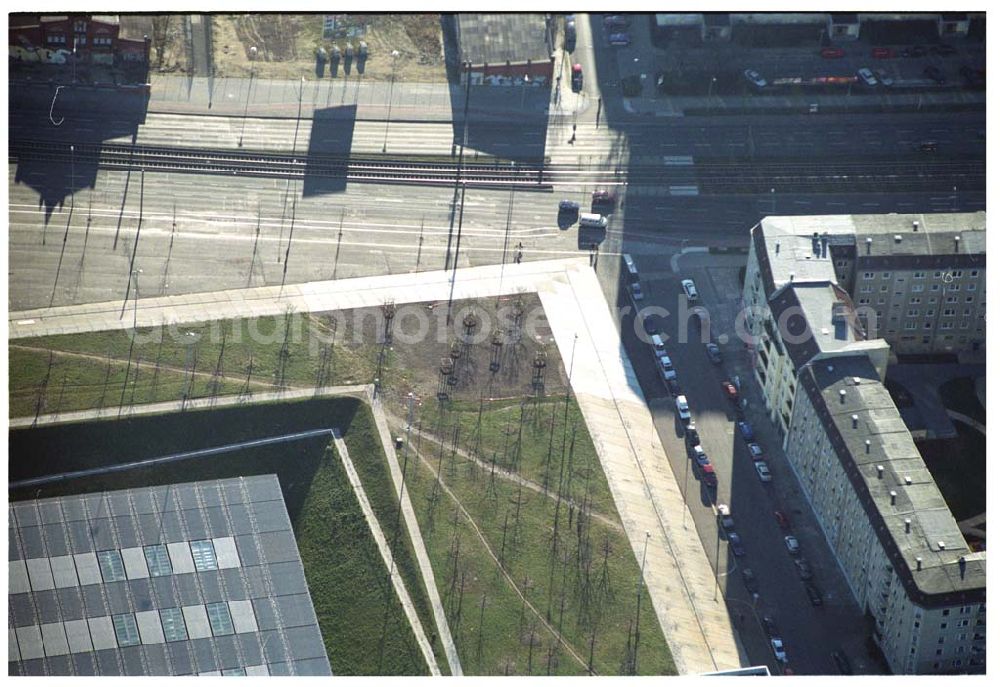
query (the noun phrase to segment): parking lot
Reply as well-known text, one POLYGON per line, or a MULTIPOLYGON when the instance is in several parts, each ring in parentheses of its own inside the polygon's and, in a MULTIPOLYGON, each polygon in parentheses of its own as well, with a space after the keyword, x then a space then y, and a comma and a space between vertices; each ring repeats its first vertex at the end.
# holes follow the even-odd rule
MULTIPOLYGON (((749 362, 732 336, 739 295, 738 273, 746 258, 741 255, 688 254, 677 260, 678 274, 663 269, 663 263, 636 258, 643 297, 638 306, 664 308, 654 316, 700 437, 700 443, 718 478, 718 487, 708 488, 684 434, 685 424, 678 417, 649 344, 641 340, 630 317, 622 321, 623 340, 653 412, 656 427, 691 512, 693 527, 717 573, 732 618, 752 663, 767 663, 773 672, 838 673, 831 653, 840 649, 848 656, 854 672, 883 672, 867 655, 865 622, 784 457, 778 435, 759 411, 762 403, 749 379, 749 362), (677 320, 686 307, 680 279, 689 277, 697 284, 698 302, 710 311, 712 336, 722 343, 723 363, 712 364, 701 341, 698 316, 692 316, 686 326, 677 320), (754 441, 761 447, 772 476, 772 482, 761 483, 745 441, 735 427, 741 415, 751 426, 754 441), (787 654, 787 663, 778 665, 763 624, 765 615, 774 622, 787 654), (822 606, 813 606, 795 560, 807 560, 812 584, 821 596, 822 606), (717 521, 717 504, 729 505, 734 526, 724 529, 717 521), (740 386, 738 403, 728 399, 722 385, 727 379, 740 386), (737 556, 727 538, 730 531, 738 535, 743 553, 737 556), (783 537, 796 536, 800 552, 791 556, 783 537), (753 581, 745 583, 742 570, 752 570, 753 581), (774 513, 781 510, 787 522, 783 528, 774 513)), ((623 299, 618 306, 636 305, 623 299)))

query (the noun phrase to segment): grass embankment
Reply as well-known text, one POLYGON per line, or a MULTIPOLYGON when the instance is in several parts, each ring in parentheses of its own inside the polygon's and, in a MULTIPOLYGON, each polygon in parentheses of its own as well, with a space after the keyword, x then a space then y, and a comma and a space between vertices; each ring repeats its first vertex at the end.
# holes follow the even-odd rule
MULTIPOLYGON (((340 462, 333 458, 326 439, 320 438, 95 477, 10 494, 11 500, 258 474, 277 473, 294 529, 314 605, 334 674, 426 674, 426 667, 340 462)), ((37 475, 128 462, 191 449, 316 428, 339 427, 387 537, 391 542, 396 522, 394 492, 369 409, 360 400, 340 398, 280 404, 264 404, 20 430, 10 432, 10 479, 15 480, 37 475)), ((396 551, 398 565, 427 632, 432 633, 432 617, 408 542, 401 535, 396 551)), ((440 643, 434 648, 441 657, 440 643)))
POLYGON ((640 569, 623 532, 591 516, 591 510, 618 518, 592 444, 574 401, 556 397, 526 408, 518 443, 516 426, 522 410, 519 404, 486 404, 481 417, 480 459, 509 464, 525 477, 541 484, 548 474, 548 495, 496 475, 452 450, 455 427, 459 427, 458 447, 474 454, 478 407, 448 411, 435 404, 421 414, 421 425, 445 440, 412 442, 421 463, 407 469, 407 480, 466 674, 584 674, 590 669, 599 674, 672 674, 676 672, 645 587, 637 597, 640 569), (562 448, 564 411, 567 419, 565 452, 562 448), (436 484, 438 476, 454 497, 436 484), (571 492, 575 503, 571 506, 564 497, 571 492), (554 447, 549 456, 550 433, 554 447))

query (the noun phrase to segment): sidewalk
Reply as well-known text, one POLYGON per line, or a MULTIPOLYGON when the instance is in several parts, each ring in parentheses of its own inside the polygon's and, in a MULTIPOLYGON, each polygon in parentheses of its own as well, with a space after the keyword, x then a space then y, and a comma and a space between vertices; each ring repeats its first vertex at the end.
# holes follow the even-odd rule
MULTIPOLYGON (((140 300, 136 315, 140 326, 280 314, 289 306, 302 313, 377 306, 392 298, 397 304, 447 300, 451 292, 456 300, 516 293, 521 290, 538 292, 561 355, 572 369, 571 384, 587 423, 637 562, 645 556, 644 578, 660 625, 681 675, 738 667, 741 661, 724 599, 698 537, 677 524, 687 519, 682 495, 670 469, 634 371, 620 343, 597 278, 583 258, 506 265, 500 283, 500 265, 458 269, 453 285, 450 272, 433 272, 308 283, 284 288, 270 287, 140 300)), ((10 339, 78 331, 131 328, 131 314, 120 318, 121 301, 9 313, 10 339)))

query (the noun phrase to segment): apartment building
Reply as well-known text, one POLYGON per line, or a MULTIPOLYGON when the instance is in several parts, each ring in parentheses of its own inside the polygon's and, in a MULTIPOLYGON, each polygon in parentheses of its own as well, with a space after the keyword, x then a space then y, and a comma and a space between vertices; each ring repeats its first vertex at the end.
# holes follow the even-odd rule
POLYGON ((882 376, 866 354, 852 354, 808 362, 799 372, 799 383, 785 451, 856 599, 871 621, 873 634, 894 673, 985 673, 986 616, 985 612, 986 552, 972 553, 883 384, 882 376))

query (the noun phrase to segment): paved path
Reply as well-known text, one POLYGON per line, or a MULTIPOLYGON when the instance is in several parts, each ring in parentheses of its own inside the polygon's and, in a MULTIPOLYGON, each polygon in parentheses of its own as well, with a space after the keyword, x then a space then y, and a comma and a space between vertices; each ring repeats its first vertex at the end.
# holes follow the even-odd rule
POLYGON ((973 427, 985 436, 986 434, 986 426, 978 421, 971 417, 953 410, 946 409, 947 415, 951 418, 957 420, 973 427))
POLYGON ((441 672, 436 662, 430 642, 429 642, 414 606, 392 557, 392 552, 368 499, 360 479, 350 458, 346 444, 340 435, 336 433, 334 443, 349 480, 364 514, 370 530, 377 544, 384 563, 390 572, 390 577, 399 600, 403 607, 429 670, 433 676, 440 676, 441 672))
MULTIPOLYGON (((655 611, 679 672, 684 674, 738 667, 740 660, 729 617, 709 561, 696 535, 683 529, 685 503, 669 466, 633 369, 621 345, 597 277, 583 258, 460 269, 453 273, 433 272, 308 283, 282 288, 270 287, 139 300, 136 316, 139 326, 282 314, 289 307, 304 313, 377 306, 392 298, 398 305, 408 303, 480 298, 525 291, 538 292, 561 355, 573 368, 571 383, 605 471, 613 497, 637 560, 646 552, 645 578, 655 611)), ((131 317, 120 317, 122 305, 121 301, 9 313, 11 339, 47 334, 130 328, 131 317)), ((384 415, 375 404, 375 415, 397 487, 401 480, 384 415)), ((408 496, 404 493, 404 512, 419 559, 422 548, 408 496)), ((436 587, 425 577, 430 595, 436 587)))

